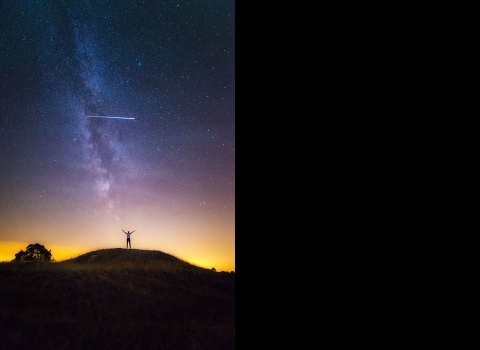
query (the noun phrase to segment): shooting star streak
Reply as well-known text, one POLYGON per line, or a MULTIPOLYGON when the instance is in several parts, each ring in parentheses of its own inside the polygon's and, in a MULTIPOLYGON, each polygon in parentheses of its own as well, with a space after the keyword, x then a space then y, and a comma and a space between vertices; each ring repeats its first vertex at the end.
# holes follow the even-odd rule
POLYGON ((135 118, 131 117, 122 117, 106 116, 87 116, 87 118, 99 118, 116 119, 122 119, 131 120, 135 120, 135 118))

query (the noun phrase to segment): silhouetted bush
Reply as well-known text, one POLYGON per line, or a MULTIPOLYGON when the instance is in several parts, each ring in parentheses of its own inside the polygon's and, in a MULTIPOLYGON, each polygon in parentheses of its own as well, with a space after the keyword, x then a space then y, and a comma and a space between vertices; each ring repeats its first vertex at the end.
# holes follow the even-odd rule
POLYGON ((51 250, 47 250, 44 246, 38 243, 34 243, 36 244, 31 244, 26 247, 26 251, 21 250, 20 252, 16 253, 14 261, 48 261, 46 262, 54 261, 52 258, 51 250))

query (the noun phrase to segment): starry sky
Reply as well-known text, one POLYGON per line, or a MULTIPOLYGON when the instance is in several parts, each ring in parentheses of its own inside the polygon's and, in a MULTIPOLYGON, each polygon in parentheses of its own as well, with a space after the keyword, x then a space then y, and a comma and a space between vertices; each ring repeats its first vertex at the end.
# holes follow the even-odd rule
POLYGON ((10 261, 19 250, 31 243, 40 243, 52 251, 53 258, 59 261, 98 249, 126 247, 126 237, 122 230, 135 230, 131 237, 132 249, 159 250, 199 266, 228 271, 235 271, 235 4, 233 0, 98 0, 53 1, 49 0, 0 1, 0 261, 10 261), (136 119, 92 118, 88 116, 110 116, 136 119))

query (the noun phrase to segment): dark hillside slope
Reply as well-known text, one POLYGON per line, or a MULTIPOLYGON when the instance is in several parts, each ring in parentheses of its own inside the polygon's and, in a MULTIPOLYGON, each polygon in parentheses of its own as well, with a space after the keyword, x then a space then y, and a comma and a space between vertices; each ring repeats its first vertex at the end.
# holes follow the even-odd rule
POLYGON ((235 274, 215 272, 192 265, 159 251, 116 249, 105 249, 88 253, 73 259, 58 263, 0 263, 0 349, 199 349, 211 350, 218 349, 227 350, 235 348, 235 274))
POLYGON ((153 265, 157 267, 161 267, 162 263, 172 263, 164 266, 170 266, 177 265, 177 268, 195 267, 194 266, 178 258, 160 251, 147 250, 131 249, 114 248, 110 249, 102 249, 84 254, 72 259, 66 260, 58 264, 67 263, 97 263, 111 265, 127 263, 141 264, 136 267, 148 267, 153 265))

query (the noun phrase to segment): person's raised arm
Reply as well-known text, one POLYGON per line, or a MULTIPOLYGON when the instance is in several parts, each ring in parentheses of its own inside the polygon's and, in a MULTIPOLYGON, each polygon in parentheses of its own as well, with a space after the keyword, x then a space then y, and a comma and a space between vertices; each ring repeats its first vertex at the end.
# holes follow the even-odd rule
POLYGON ((126 232, 125 232, 122 228, 122 231, 126 234, 128 233, 126 232))
POLYGON ((135 232, 135 230, 131 232, 131 233, 135 232))

